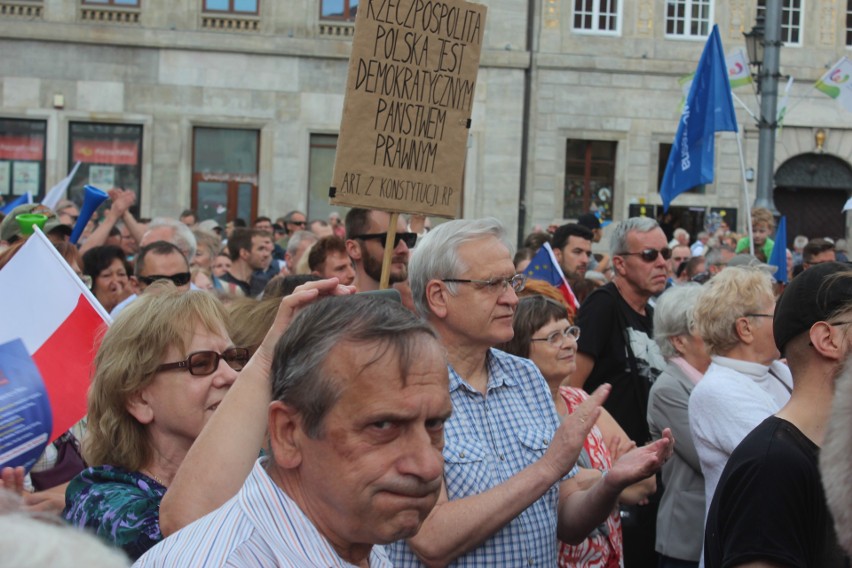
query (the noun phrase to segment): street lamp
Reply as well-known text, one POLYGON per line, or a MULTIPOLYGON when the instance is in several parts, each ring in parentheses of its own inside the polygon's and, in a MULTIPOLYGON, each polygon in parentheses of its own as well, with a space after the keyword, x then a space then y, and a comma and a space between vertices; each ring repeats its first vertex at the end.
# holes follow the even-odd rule
POLYGON ((764 207, 779 216, 773 201, 774 178, 775 131, 777 127, 777 105, 780 56, 781 1, 766 1, 765 17, 758 15, 754 26, 751 31, 744 34, 750 64, 753 69, 755 91, 760 101, 760 111, 757 123, 759 131, 756 197, 753 207, 764 207))
POLYGON ((746 47, 749 63, 756 71, 752 73, 753 83, 757 95, 760 95, 760 86, 761 80, 760 73, 764 58, 764 16, 758 15, 754 26, 751 31, 743 33, 745 39, 746 47))

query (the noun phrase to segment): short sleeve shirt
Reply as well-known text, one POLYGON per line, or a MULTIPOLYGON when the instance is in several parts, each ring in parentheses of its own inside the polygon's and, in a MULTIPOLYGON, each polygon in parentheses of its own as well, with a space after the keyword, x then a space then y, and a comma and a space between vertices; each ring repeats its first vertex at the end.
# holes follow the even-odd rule
POLYGON ((705 566, 709 568, 726 567, 759 560, 772 561, 786 566, 832 568, 846 566, 834 533, 832 520, 828 511, 818 469, 818 447, 791 423, 772 415, 754 429, 733 452, 722 474, 711 505, 705 529, 705 566))
POLYGON ((630 438, 639 445, 651 440, 647 420, 647 409, 651 384, 667 365, 653 339, 653 309, 647 305, 645 315, 636 312, 623 299, 613 283, 609 283, 589 296, 579 310, 576 322, 583 331, 578 341, 578 350, 594 359, 595 364, 584 386, 584 390, 591 392, 604 383, 611 383, 612 390, 604 405, 630 438), (624 336, 629 338, 630 346, 635 358, 639 376, 633 376, 624 336))
MULTIPOLYGON (((450 393, 454 412, 445 425, 444 468, 445 483, 450 501, 489 491, 505 482, 542 457, 560 423, 545 380, 533 362, 491 348, 487 361, 489 378, 485 396, 473 388, 450 367, 450 393)), ((558 543, 556 539, 558 484, 554 484, 544 495, 478 548, 456 559, 452 566, 556 566, 558 543)), ((404 542, 396 542, 388 548, 394 567, 422 566, 404 542)), ((575 467, 565 479, 577 471, 575 467)))

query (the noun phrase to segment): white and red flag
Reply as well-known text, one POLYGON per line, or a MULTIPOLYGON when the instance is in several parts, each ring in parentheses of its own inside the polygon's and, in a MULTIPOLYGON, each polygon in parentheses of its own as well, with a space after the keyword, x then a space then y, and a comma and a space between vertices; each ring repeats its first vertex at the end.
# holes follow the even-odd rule
MULTIPOLYGON (((82 418, 86 413, 86 395, 92 374, 93 362, 102 335, 111 320, 108 314, 41 231, 36 228, 35 232, 0 272, 0 346, 20 340, 37 368, 43 382, 52 415, 52 426, 49 440, 54 440, 82 418)), ((0 421, 4 421, 9 417, 4 417, 5 405, 0 405, 0 421)), ((5 381, 16 378, 7 376, 5 381)))

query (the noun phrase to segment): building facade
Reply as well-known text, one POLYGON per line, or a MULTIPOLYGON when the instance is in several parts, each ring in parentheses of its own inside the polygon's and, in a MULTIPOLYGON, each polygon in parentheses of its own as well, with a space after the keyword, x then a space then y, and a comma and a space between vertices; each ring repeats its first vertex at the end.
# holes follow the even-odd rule
MULTIPOLYGON (((331 210, 327 197, 342 109, 356 0, 0 0, 0 194, 6 201, 28 191, 40 196, 80 161, 70 194, 79 201, 84 184, 136 190, 140 216, 176 215, 185 208, 196 208, 203 218, 276 217, 296 208, 323 219, 331 210)), ((678 121, 682 76, 693 72, 711 26, 718 23, 726 53, 743 46, 742 33, 753 27, 759 0, 528 0, 487 0, 488 11, 465 168, 463 208, 464 217, 497 216, 516 234, 592 209, 615 221, 642 212, 653 214, 660 201, 657 188, 678 121)), ((776 204, 783 214, 801 216, 788 225, 791 237, 815 223, 834 237, 845 236, 846 222, 839 208, 852 190, 852 114, 810 86, 852 45, 846 21, 852 17, 852 0, 785 0, 781 71, 795 78, 775 152, 776 204)), ((743 230, 743 184, 736 136, 726 132, 716 136, 716 183, 678 197, 676 215, 692 229, 715 207, 743 230)), ((748 110, 737 105, 746 168, 757 168, 757 130, 748 110)), ((748 87, 734 91, 747 108, 757 111, 756 97, 748 87)))

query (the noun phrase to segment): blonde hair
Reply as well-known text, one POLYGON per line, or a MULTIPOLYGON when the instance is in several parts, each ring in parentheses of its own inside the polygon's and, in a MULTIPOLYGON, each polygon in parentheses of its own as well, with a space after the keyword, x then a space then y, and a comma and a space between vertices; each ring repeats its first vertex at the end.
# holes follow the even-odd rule
POLYGON ((229 317, 228 332, 235 346, 249 348, 252 354, 261 343, 274 322, 282 298, 275 296, 259 300, 248 298, 237 299, 228 305, 229 317))
POLYGON ((201 291, 179 292, 171 282, 159 281, 151 285, 143 294, 120 313, 104 336, 94 362, 95 371, 88 395, 88 429, 83 447, 84 457, 90 466, 106 464, 119 466, 132 471, 140 470, 151 457, 152 451, 146 425, 141 424, 127 409, 128 402, 132 396, 151 384, 164 355, 169 347, 179 347, 185 354, 196 326, 200 325, 211 333, 226 334, 227 314, 222 304, 211 294, 201 291))
POLYGON ((725 355, 741 341, 736 330, 736 321, 747 314, 759 312, 768 303, 774 300, 773 279, 767 271, 756 267, 727 267, 703 286, 696 304, 694 315, 696 329, 704 341, 711 355, 725 355))
POLYGON ((752 227, 756 229, 759 224, 764 224, 768 227, 770 231, 774 230, 776 226, 775 218, 769 210, 765 208, 756 208, 752 210, 752 227))

